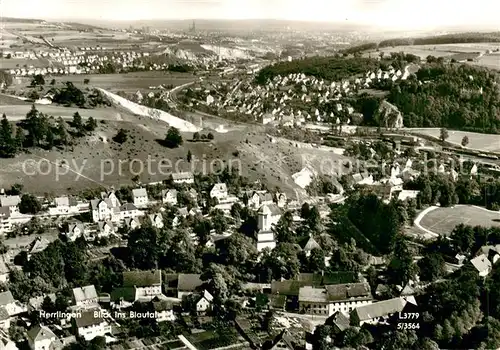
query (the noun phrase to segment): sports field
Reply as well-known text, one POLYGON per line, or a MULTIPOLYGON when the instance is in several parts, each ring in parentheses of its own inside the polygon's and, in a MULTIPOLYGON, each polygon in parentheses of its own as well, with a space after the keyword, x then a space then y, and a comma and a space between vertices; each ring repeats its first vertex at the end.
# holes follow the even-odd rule
POLYGON ((424 229, 440 235, 450 235, 453 230, 457 225, 462 224, 473 226, 483 226, 487 227, 496 226, 500 227, 500 212, 490 211, 479 207, 462 205, 458 205, 454 207, 437 208, 428 212, 421 219, 419 223, 424 229))

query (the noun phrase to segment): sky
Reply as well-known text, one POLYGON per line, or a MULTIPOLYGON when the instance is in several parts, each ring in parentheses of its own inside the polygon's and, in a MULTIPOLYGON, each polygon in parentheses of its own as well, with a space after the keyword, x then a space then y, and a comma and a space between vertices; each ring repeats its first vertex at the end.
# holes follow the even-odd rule
POLYGON ((395 28, 413 29, 434 27, 457 26, 471 27, 480 26, 500 29, 500 0, 475 0, 473 2, 462 0, 294 0, 0 0, 0 14, 9 17, 72 20, 82 19, 105 20, 188 19, 276 19, 337 22, 348 21, 352 23, 395 28))

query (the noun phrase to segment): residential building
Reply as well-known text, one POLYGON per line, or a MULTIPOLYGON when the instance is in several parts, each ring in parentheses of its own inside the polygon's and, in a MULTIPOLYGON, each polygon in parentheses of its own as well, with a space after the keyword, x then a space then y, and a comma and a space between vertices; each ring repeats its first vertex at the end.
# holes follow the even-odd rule
POLYGON ((21 201, 21 197, 17 195, 9 196, 2 195, 4 196, 0 196, 0 206, 9 208, 10 217, 11 216, 16 215, 20 213, 19 210, 19 204, 21 201))
POLYGON ((139 221, 135 218, 127 218, 129 219, 125 219, 124 223, 125 227, 129 229, 130 230, 134 230, 140 227, 141 225, 139 221))
POLYGON ((207 312, 211 308, 213 300, 213 296, 207 291, 205 289, 202 295, 201 295, 199 299, 196 303, 196 310, 198 313, 202 313, 207 312))
POLYGON ((214 185, 210 192, 210 196, 211 198, 215 198, 220 201, 221 201, 227 198, 228 196, 228 192, 227 187, 225 183, 218 183, 214 185))
POLYGON ((47 326, 37 325, 28 331, 27 335, 29 347, 33 350, 50 350, 56 348, 55 346, 59 344, 58 338, 56 336, 47 326))
POLYGON ((194 293, 198 291, 199 287, 203 286, 203 282, 201 279, 200 274, 179 274, 177 281, 177 298, 181 298, 185 295, 189 295, 194 293))
POLYGON ((98 199, 92 200, 90 205, 92 213, 92 217, 94 222, 106 221, 108 220, 112 221, 115 220, 114 213, 114 208, 112 201, 108 198, 104 199, 98 199))
POLYGON ((308 314, 325 315, 330 316, 336 312, 339 311, 347 314, 355 308, 367 304, 371 304, 373 299, 371 295, 370 287, 368 283, 351 283, 345 284, 328 285, 323 288, 316 288, 309 286, 304 286, 299 289, 299 306, 300 310, 308 314))
POLYGON ((73 318, 74 326, 76 330, 77 335, 82 337, 86 340, 89 341, 99 336, 101 337, 105 337, 105 335, 111 333, 111 327, 107 321, 103 318, 98 309, 84 311, 79 314, 79 317, 73 318))
POLYGON ((77 308, 84 308, 82 309, 91 308, 98 308, 98 297, 97 292, 94 285, 90 285, 86 286, 77 288, 73 288, 72 292, 73 296, 73 302, 77 308))
POLYGON ((0 334, 0 350, 18 350, 18 348, 15 343, 11 340, 9 338, 6 332, 2 333, 4 334, 0 334))
POLYGON ((156 322, 160 322, 173 321, 175 320, 175 316, 173 308, 174 308, 174 303, 170 301, 165 300, 161 300, 155 299, 157 300, 153 300, 152 305, 153 303, 153 309, 157 314, 156 318, 156 322))
POLYGON ((194 183, 194 175, 190 172, 179 172, 181 173, 176 173, 172 174, 172 179, 174 183, 178 184, 185 183, 189 184, 194 183))
POLYGON ((177 194, 178 194, 176 189, 169 189, 167 190, 162 190, 161 195, 162 193, 162 200, 163 204, 168 204, 173 205, 173 206, 177 204, 177 194))
POLYGON ((283 208, 286 207, 287 201, 287 197, 285 193, 276 193, 276 201, 277 205, 279 208, 283 208))
POLYGON ((150 214, 148 217, 153 227, 160 229, 164 227, 164 225, 163 218, 161 214, 150 214))
POLYGON ((296 349, 295 343, 292 336, 291 335, 287 329, 285 329, 275 338, 271 347, 270 350, 292 350, 296 349))
POLYGON ((314 238, 311 234, 310 234, 309 238, 303 248, 303 252, 305 253, 306 257, 309 257, 311 254, 312 250, 317 249, 321 249, 321 247, 314 238))
POLYGON ((78 214, 80 211, 77 200, 73 197, 65 196, 61 196, 63 197, 58 197, 54 199, 53 206, 49 208, 49 215, 65 215, 78 214))
POLYGON ((157 296, 162 296, 162 275, 161 270, 141 271, 129 271, 123 272, 123 288, 134 289, 135 300, 150 300, 157 296))
POLYGON ((470 262, 478 272, 479 276, 482 277, 486 277, 492 270, 492 264, 488 258, 485 254, 482 254, 470 260, 470 262))
POLYGON ((130 203, 125 203, 119 207, 119 216, 120 220, 124 220, 130 218, 135 218, 143 215, 143 212, 138 209, 134 204, 130 203))
POLYGON ((99 237, 108 237, 113 234, 116 233, 116 229, 114 225, 111 221, 106 221, 104 222, 98 222, 98 226, 97 235, 99 237))
POLYGON ((9 330, 11 323, 11 318, 8 312, 5 307, 0 307, 0 329, 4 331, 9 331, 9 330))
POLYGON ((68 230, 62 233, 71 241, 74 241, 79 237, 83 236, 85 232, 85 227, 84 225, 81 221, 75 220, 69 223, 68 224, 68 230))
POLYGON ((145 188, 140 188, 136 189, 133 189, 132 192, 133 204, 138 207, 142 207, 146 206, 149 202, 147 192, 145 188))

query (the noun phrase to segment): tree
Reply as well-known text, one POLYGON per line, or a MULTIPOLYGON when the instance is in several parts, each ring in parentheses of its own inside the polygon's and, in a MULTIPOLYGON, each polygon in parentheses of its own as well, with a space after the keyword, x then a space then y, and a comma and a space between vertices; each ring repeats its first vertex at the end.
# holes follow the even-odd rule
POLYGON ((441 128, 440 131, 440 138, 441 142, 444 142, 447 138, 448 140, 449 135, 447 129, 443 128, 441 128))
POLYGON ((441 254, 435 253, 431 253, 425 255, 418 263, 419 271, 419 275, 422 281, 426 281, 431 282, 444 276, 446 271, 445 268, 445 262, 441 254))
POLYGON ((147 270, 157 268, 158 259, 160 254, 157 233, 155 229, 151 227, 143 227, 130 231, 128 241, 128 246, 132 266, 137 268, 147 270))
POLYGON ((97 127, 97 122, 93 117, 89 117, 86 122, 85 125, 84 129, 85 129, 90 132, 93 132, 97 127))
POLYGON ((118 133, 113 137, 113 141, 118 142, 116 143, 122 144, 126 142, 128 138, 128 134, 127 131, 123 129, 119 129, 118 133))
POLYGON ((178 147, 183 144, 183 140, 181 135, 178 129, 174 127, 170 127, 167 132, 165 139, 165 145, 169 148, 174 148, 178 147))
POLYGON ((191 162, 192 158, 192 154, 190 150, 188 150, 187 156, 186 158, 189 164, 191 162))
POLYGON ((34 76, 33 77, 31 81, 31 86, 33 87, 37 86, 41 86, 45 85, 45 80, 43 76, 44 75, 38 74, 34 76))
POLYGON ((87 78, 84 79, 84 84, 87 85, 89 84, 90 80, 87 78))
POLYGON ((469 144, 469 139, 467 135, 466 135, 462 138, 461 144, 464 148, 465 147, 469 144))
POLYGON ((73 116, 72 124, 74 128, 75 128, 78 134, 81 134, 84 129, 83 120, 79 113, 77 112, 75 112, 73 116))
POLYGON ((19 204, 19 211, 24 214, 37 214, 42 208, 41 204, 35 196, 31 194, 24 194, 21 198, 21 200, 19 204))
POLYGON ((207 135, 207 139, 212 140, 214 139, 214 136, 210 131, 207 135))
POLYGON ((195 132, 193 135, 193 140, 196 141, 200 140, 200 134, 199 132, 195 132))
POLYGON ((54 86, 56 84, 56 80, 54 79, 52 79, 50 83, 50 85, 54 86))

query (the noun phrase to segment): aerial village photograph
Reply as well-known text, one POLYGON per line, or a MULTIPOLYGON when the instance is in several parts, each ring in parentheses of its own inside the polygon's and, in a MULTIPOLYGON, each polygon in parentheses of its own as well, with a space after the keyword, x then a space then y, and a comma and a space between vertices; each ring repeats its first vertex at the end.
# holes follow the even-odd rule
POLYGON ((500 349, 500 1, 319 0, 0 0, 0 350, 380 350, 500 349))

